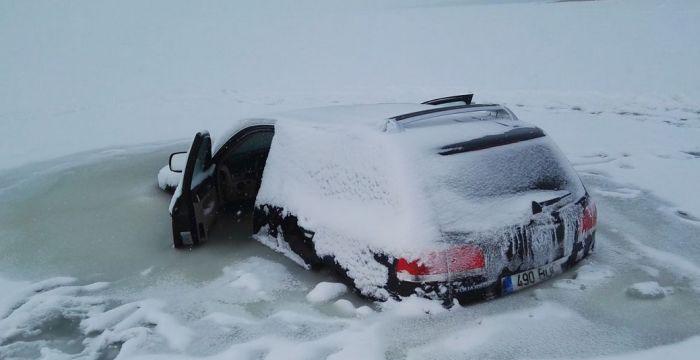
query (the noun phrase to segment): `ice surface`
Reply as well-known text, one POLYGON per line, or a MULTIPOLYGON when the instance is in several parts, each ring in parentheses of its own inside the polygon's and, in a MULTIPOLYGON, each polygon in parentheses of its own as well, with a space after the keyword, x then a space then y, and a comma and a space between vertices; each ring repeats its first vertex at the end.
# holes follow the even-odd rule
POLYGON ((575 271, 573 279, 565 279, 555 280, 552 285, 558 288, 572 290, 585 290, 587 287, 599 285, 603 283, 608 279, 614 277, 614 271, 609 266, 589 261, 589 263, 582 265, 575 271))
POLYGON ((647 350, 607 356, 600 356, 588 358, 586 360, 652 360, 665 358, 672 359, 692 360, 696 358, 700 347, 700 337, 695 336, 674 344, 654 348, 647 350))
POLYGON ((282 2, 219 3, 206 7, 187 1, 122 2, 118 5, 91 1, 37 3, 11 0, 0 3, 0 135, 0 199, 0 327, 15 338, 0 338, 0 358, 150 358, 173 359, 405 358, 600 359, 696 359, 700 343, 698 290, 700 194, 697 190, 699 121, 700 47, 696 46, 698 2, 693 0, 583 1, 436 1, 282 2), (505 102, 522 119, 543 128, 564 151, 599 204, 597 251, 586 264, 610 270, 611 278, 567 272, 554 281, 499 300, 428 314, 433 304, 420 301, 378 306, 348 294, 342 297, 356 305, 357 319, 343 315, 331 304, 310 304, 304 296, 320 281, 336 281, 331 274, 309 272, 247 237, 245 229, 220 230, 205 247, 186 252, 172 251, 166 195, 159 193, 153 177, 172 151, 187 151, 188 142, 161 150, 152 145, 135 148, 121 146, 177 138, 189 141, 201 127, 220 135, 237 119, 273 111, 334 104, 413 102, 470 91, 477 92, 477 102, 505 102), (674 289, 674 294, 659 301, 641 301, 625 295, 629 285, 652 280, 674 289), (228 284, 255 276, 265 294, 246 293, 228 284), (574 291, 554 286, 569 277, 575 284, 589 277, 593 280, 574 291), (146 306, 128 327, 118 332, 113 327, 129 318, 140 306, 146 306), (155 322, 175 325, 171 334, 160 333, 155 322), (87 337, 85 323, 97 329, 87 337), (50 161, 12 169, 36 160, 50 161), (184 350, 166 340, 188 344, 184 350), (87 153, 49 160, 82 151, 87 153))
MULTIPOLYGON (((437 0, 336 2, 300 1, 293 3, 277 0, 270 4, 248 2, 239 6, 220 5, 203 9, 186 1, 159 1, 150 6, 132 0, 119 7, 101 6, 85 0, 68 7, 58 3, 39 8, 13 1, 2 4, 2 27, 16 30, 0 38, 0 46, 6 55, 0 61, 5 86, 0 98, 2 134, 15 134, 1 143, 2 167, 102 147, 175 138, 190 138, 197 128, 216 130, 228 127, 230 121, 267 108, 286 109, 329 103, 385 102, 402 98, 417 100, 469 90, 510 90, 581 91, 612 94, 649 93, 694 98, 700 79, 695 70, 700 50, 688 44, 697 28, 694 15, 698 5, 694 0, 621 2, 617 1, 546 3, 542 1, 500 1, 499 6, 437 0), (153 28, 154 13, 165 18, 163 25, 153 28), (455 40, 450 34, 469 33, 471 38, 455 40), (80 132, 80 141, 64 141, 80 132), (42 40, 42 47, 31 46, 37 38, 42 40), (42 141, 40 148, 27 138, 42 141), (270 27, 260 27, 261 22, 276 24, 270 27), (430 33, 421 24, 432 24, 430 33), (183 21, 193 25, 183 29, 183 21), (121 19, 129 18, 127 27, 121 19)), ((599 110, 580 103, 571 103, 587 111, 599 110)), ((633 108, 629 112, 647 113, 646 109, 633 108)))

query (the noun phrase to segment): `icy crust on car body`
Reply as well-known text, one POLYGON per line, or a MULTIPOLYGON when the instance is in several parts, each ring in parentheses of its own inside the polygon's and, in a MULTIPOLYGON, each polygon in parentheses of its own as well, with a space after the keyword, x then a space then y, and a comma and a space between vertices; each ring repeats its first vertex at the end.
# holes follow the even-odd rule
POLYGON ((307 270, 310 268, 299 255, 292 251, 288 243, 283 238, 282 231, 278 229, 276 238, 270 235, 270 229, 268 225, 264 225, 257 233, 253 235, 253 238, 259 242, 267 246, 290 259, 307 270))
MULTIPOLYGON (((486 264, 484 276, 491 281, 477 286, 482 287, 490 285, 498 279, 504 269, 512 273, 534 268, 548 264, 560 259, 573 256, 574 261, 580 260, 583 256, 583 247, 579 248, 574 247, 576 243, 582 243, 584 234, 578 233, 578 226, 583 212, 582 207, 576 204, 571 204, 559 210, 559 216, 564 232, 563 242, 560 246, 551 246, 557 242, 555 218, 545 212, 532 217, 532 222, 513 225, 471 234, 469 241, 479 244, 485 252, 486 264), (521 241, 525 238, 532 239, 527 245, 521 241)), ((462 291, 473 290, 464 286, 456 289, 462 291)))

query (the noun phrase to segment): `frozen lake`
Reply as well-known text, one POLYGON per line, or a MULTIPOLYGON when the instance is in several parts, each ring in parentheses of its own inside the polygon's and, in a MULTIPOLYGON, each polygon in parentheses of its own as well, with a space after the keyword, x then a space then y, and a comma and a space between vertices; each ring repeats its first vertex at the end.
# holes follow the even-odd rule
POLYGON ((524 0, 219 1, 201 2, 171 0, 99 2, 85 0, 42 2, 7 0, 0 2, 0 224, 0 359, 337 359, 697 359, 700 351, 700 92, 699 0, 576 1, 524 0), (597 252, 574 269, 548 282, 501 299, 446 310, 436 303, 417 299, 381 304, 370 303, 348 293, 325 303, 310 303, 305 296, 320 282, 336 281, 332 274, 308 271, 251 239, 248 222, 220 224, 210 243, 187 252, 172 249, 167 195, 156 188, 156 174, 171 151, 187 149, 187 143, 169 141, 189 137, 202 127, 220 135, 235 119, 304 107, 362 103, 411 102, 475 91, 477 102, 507 104, 520 118, 545 130, 573 163, 599 206, 597 252))
POLYGON ((255 359, 358 358, 422 359, 441 358, 586 358, 632 352, 678 342, 669 351, 698 346, 700 326, 700 269, 694 261, 700 257, 700 225, 679 215, 669 205, 643 191, 618 185, 606 176, 582 170, 582 178, 598 203, 599 223, 597 252, 574 270, 538 286, 504 298, 445 310, 436 303, 414 299, 400 303, 372 304, 348 293, 340 296, 348 302, 314 304, 306 300, 306 294, 320 281, 337 281, 330 273, 308 271, 249 238, 250 223, 220 223, 210 243, 190 251, 177 251, 171 247, 170 220, 167 209, 170 196, 157 189, 155 176, 170 152, 187 147, 184 143, 108 150, 76 155, 46 163, 31 165, 0 174, 0 336, 0 358, 89 358, 98 359, 171 356, 255 359), (629 287, 637 283, 658 282, 639 286, 644 296, 629 287))

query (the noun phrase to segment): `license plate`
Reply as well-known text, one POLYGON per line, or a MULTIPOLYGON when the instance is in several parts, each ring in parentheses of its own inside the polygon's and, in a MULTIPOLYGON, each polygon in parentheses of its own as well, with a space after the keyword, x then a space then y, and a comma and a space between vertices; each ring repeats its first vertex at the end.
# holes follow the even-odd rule
POLYGON ((548 279, 561 272, 561 264, 566 261, 566 257, 540 267, 504 277, 502 280, 502 289, 505 294, 511 293, 533 285, 548 279))

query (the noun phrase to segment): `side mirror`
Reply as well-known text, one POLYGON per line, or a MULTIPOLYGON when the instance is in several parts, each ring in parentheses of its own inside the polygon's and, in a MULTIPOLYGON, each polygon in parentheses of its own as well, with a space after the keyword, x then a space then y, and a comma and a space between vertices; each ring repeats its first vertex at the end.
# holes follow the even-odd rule
POLYGON ((169 162, 169 167, 172 172, 181 173, 184 171, 188 157, 186 152, 175 152, 170 155, 169 162))

